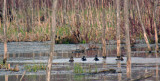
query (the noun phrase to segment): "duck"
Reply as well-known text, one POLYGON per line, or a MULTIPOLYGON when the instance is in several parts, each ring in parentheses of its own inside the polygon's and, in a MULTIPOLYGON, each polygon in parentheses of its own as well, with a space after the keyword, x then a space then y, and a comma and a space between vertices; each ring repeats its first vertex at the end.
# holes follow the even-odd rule
POLYGON ((102 56, 103 59, 106 59, 106 56, 102 56))
POLYGON ((86 61, 87 60, 85 56, 83 56, 82 59, 82 61, 86 61))
POLYGON ((69 62, 74 62, 73 57, 71 55, 69 62))
POLYGON ((98 56, 96 54, 94 60, 97 61, 99 61, 98 56))
POLYGON ((123 60, 124 55, 120 55, 122 56, 117 56, 117 59, 115 60, 119 60, 123 61, 124 59, 123 60))
POLYGON ((6 64, 7 58, 4 58, 3 60, 3 64, 6 64))
POLYGON ((122 56, 121 56, 120 60, 123 61, 124 60, 122 56))

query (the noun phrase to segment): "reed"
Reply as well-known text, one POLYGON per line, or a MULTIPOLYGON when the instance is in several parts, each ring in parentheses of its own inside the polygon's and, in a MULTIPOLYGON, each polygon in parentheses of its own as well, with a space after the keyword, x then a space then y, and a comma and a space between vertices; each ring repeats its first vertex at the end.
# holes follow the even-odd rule
POLYGON ((80 64, 76 63, 78 64, 74 64, 74 73, 84 73, 84 69, 83 68, 80 64))
MULTIPOLYGON (((102 23, 103 25, 102 16, 102 9, 105 8, 106 18, 105 16, 106 24, 106 34, 105 38, 108 40, 112 40, 116 39, 116 11, 115 1, 111 0, 94 0, 96 1, 88 0, 74 0, 76 1, 68 0, 59 0, 58 3, 58 8, 56 13, 57 15, 57 31, 56 33, 57 37, 61 37, 57 40, 59 41, 63 41, 62 39, 73 39, 74 37, 74 43, 87 43, 91 41, 96 42, 101 42, 102 33, 102 23)), ((35 1, 31 0, 27 1, 23 0, 16 2, 15 1, 17 0, 14 0, 10 2, 7 2, 7 5, 10 6, 7 13, 7 35, 8 41, 49 41, 50 39, 51 16, 51 8, 52 4, 48 4, 53 2, 50 0, 40 1, 42 0, 35 1)), ((152 5, 152 1, 150 0, 142 0, 138 3, 143 5, 140 6, 142 18, 142 23, 146 23, 144 27, 145 27, 148 38, 153 39, 154 37, 154 30, 153 21, 154 19, 152 14, 154 5, 152 5)), ((136 5, 135 1, 129 1, 130 5, 129 16, 131 36, 134 39, 138 38, 142 38, 141 35, 142 35, 142 31, 140 23, 138 20, 138 13, 135 5, 136 5)), ((122 21, 122 24, 120 24, 120 29, 122 34, 121 38, 124 38, 124 31, 123 16, 120 21, 122 21)), ((3 22, 1 23, 0 32, 0 42, 4 41, 3 40, 3 22)), ((157 14, 156 20, 158 19, 160 15, 158 15, 159 12, 154 13, 157 14)), ((121 7, 120 12, 120 14, 123 14, 123 10, 121 7)), ((157 24, 157 29, 160 29, 159 25, 160 25, 158 22, 157 24)), ((120 5, 123 6, 122 2, 120 0, 120 5)), ((70 43, 70 40, 66 40, 68 41, 65 43, 70 43)), ((66 42, 58 42, 60 43, 64 43, 66 42)), ((157 11, 158 9, 160 7, 157 7, 157 11)))
POLYGON ((39 70, 46 70, 46 66, 43 64, 36 64, 32 65, 26 64, 25 66, 24 64, 24 69, 29 72, 37 72, 39 70))

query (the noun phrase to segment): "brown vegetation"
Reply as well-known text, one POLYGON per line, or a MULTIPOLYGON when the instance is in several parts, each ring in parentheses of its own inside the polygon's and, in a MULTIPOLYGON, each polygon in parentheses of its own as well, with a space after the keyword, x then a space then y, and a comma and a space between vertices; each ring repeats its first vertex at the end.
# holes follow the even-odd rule
MULTIPOLYGON (((57 30, 56 35, 62 39, 58 40, 59 41, 63 41, 65 38, 68 41, 72 40, 72 36, 76 41, 71 41, 71 43, 86 43, 92 41, 96 42, 100 42, 101 38, 102 26, 102 8, 105 8, 106 16, 106 33, 105 39, 107 40, 111 40, 116 39, 116 32, 115 34, 116 26, 116 1, 110 0, 94 0, 96 1, 88 0, 73 0, 75 1, 69 0, 64 1, 62 0, 58 0, 57 11, 57 19, 56 17, 57 25, 57 30), (75 35, 74 31, 75 33, 76 31, 76 37, 75 35)), ((30 0, 28 1, 24 0, 18 1, 20 0, 7 0, 7 33, 8 41, 49 41, 50 39, 51 16, 51 12, 52 0, 30 0)), ((154 24, 153 11, 154 5, 152 0, 142 0, 138 1, 141 5, 139 6, 141 13, 142 18, 142 22, 145 23, 144 26, 146 30, 146 32, 150 42, 154 41, 154 24)), ((130 32, 132 40, 134 40, 137 38, 143 39, 143 35, 141 25, 138 19, 138 14, 136 6, 136 1, 132 0, 130 0, 129 4, 130 4, 129 22, 130 24, 130 32)), ((121 25, 120 23, 121 30, 121 34, 122 34, 121 38, 124 38, 124 29, 123 18, 121 18, 121 25)), ((0 27, 0 40, 2 43, 4 35, 2 35, 3 31, 3 21, 0 27)), ((120 8, 120 15, 124 13, 123 12, 122 9, 124 7, 123 2, 124 1, 120 1, 120 5, 122 8, 120 8)), ((154 14, 156 14, 156 19, 157 21, 160 16, 159 11, 158 11, 154 14)), ((1 14, 2 10, 0 10, 0 18, 2 22, 3 20, 3 15, 1 14)), ((1 0, 0 3, 1 4, 0 8, 3 9, 3 0, 1 0)), ((157 25, 157 30, 159 30, 160 28, 160 23, 156 23, 157 25)), ((157 11, 160 8, 158 7, 157 7, 157 11)), ((58 43, 62 43, 64 42, 60 42, 58 43)), ((158 34, 160 34, 159 31, 158 34)))

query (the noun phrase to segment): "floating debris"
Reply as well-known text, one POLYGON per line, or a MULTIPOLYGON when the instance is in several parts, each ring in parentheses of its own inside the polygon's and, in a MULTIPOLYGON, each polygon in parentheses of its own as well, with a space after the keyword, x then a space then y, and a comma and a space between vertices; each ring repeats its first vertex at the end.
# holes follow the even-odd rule
POLYGON ((100 71, 91 72, 88 74, 94 74, 107 73, 116 73, 116 70, 114 69, 110 69, 106 70, 102 70, 100 71))
POLYGON ((11 71, 19 72, 17 71, 19 71, 18 64, 13 68, 8 69, 11 71))
POLYGON ((132 79, 130 80, 132 81, 137 81, 144 80, 145 79, 153 76, 153 73, 146 73, 146 74, 136 77, 138 78, 132 79))

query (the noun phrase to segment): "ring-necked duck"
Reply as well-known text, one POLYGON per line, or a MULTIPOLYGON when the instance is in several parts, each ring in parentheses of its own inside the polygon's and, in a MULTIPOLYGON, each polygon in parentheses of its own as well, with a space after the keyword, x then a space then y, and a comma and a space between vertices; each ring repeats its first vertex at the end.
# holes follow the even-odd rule
POLYGON ((120 55, 122 56, 117 56, 117 59, 115 60, 119 60, 123 61, 124 59, 123 60, 124 55, 120 55))
POLYGON ((86 61, 87 60, 85 56, 83 56, 82 59, 82 61, 86 61))
POLYGON ((97 61, 99 61, 98 56, 96 54, 94 60, 97 61))
POLYGON ((74 62, 73 57, 71 55, 69 62, 74 62))

